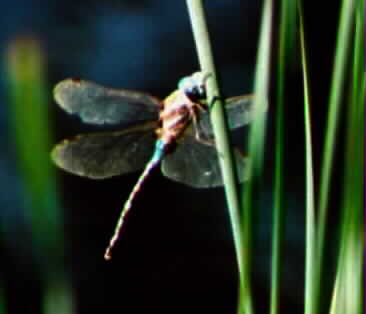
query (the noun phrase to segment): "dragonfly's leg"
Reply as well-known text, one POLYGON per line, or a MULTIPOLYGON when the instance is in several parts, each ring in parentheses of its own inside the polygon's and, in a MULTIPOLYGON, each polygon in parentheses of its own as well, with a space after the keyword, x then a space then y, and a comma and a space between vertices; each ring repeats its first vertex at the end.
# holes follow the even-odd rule
POLYGON ((211 139, 209 139, 201 137, 200 133, 198 132, 196 132, 196 136, 195 136, 197 141, 198 141, 209 146, 215 146, 215 142, 211 139))
POLYGON ((202 143, 210 146, 214 146, 215 145, 213 140, 208 139, 206 135, 204 133, 199 126, 197 116, 194 112, 192 115, 192 121, 194 129, 195 135, 196 140, 202 143), (205 136, 202 136, 203 135, 205 136))
POLYGON ((205 103, 196 103, 196 108, 197 108, 202 112, 200 113, 206 112, 208 108, 207 109, 207 104, 205 103))
MULTIPOLYGON (((205 136, 205 138, 204 138, 200 135, 203 133, 204 135, 204 132, 201 132, 200 128, 198 126, 197 119, 198 118, 193 115, 193 122, 195 130, 195 135, 196 139, 202 143, 207 144, 205 145, 215 146, 215 144, 214 140, 205 136)), ((216 96, 214 96, 208 104, 205 104, 205 108, 203 105, 197 106, 200 110, 211 110, 216 101, 220 99, 220 97, 216 96)))

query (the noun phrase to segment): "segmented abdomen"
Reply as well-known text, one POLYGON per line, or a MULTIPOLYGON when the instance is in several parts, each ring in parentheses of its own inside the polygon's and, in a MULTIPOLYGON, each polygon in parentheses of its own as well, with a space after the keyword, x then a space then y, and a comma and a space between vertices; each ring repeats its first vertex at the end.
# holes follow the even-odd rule
POLYGON ((133 202, 135 198, 138 194, 141 189, 143 184, 148 177, 151 173, 153 169, 154 169, 160 164, 166 153, 167 149, 167 145, 161 140, 156 141, 156 147, 153 156, 146 166, 143 172, 140 176, 132 191, 129 196, 129 197, 125 203, 118 221, 113 235, 107 248, 104 257, 107 260, 111 259, 111 251, 117 241, 123 225, 126 216, 132 207, 133 202))

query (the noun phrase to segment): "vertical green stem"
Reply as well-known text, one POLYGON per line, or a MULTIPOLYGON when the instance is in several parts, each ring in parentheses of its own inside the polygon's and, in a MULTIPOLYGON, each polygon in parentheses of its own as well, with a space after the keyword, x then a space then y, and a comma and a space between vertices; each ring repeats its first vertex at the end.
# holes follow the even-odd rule
MULTIPOLYGON (((241 225, 240 214, 240 208, 241 202, 239 198, 234 170, 233 156, 230 148, 223 105, 219 100, 211 111, 211 116, 218 150, 220 154, 220 160, 228 203, 239 269, 240 283, 240 311, 249 314, 253 313, 253 309, 250 282, 251 262, 251 219, 253 208, 252 203, 254 188, 250 180, 246 186, 244 196, 244 210, 241 225)), ((271 30, 273 5, 271 0, 266 0, 264 6, 257 60, 255 84, 255 94, 253 108, 254 121, 249 141, 249 147, 252 164, 251 173, 254 181, 258 181, 262 169, 266 119, 265 114, 268 102, 269 79, 270 73, 271 30)), ((208 91, 208 99, 215 97, 220 100, 218 90, 208 34, 203 11, 202 1, 196 0, 187 0, 194 35, 202 70, 213 73, 213 80, 209 80, 208 91)))
MULTIPOLYGON (((249 154, 252 163, 251 174, 251 179, 245 187, 243 194, 243 224, 242 228, 244 243, 244 256, 248 257, 244 262, 244 268, 248 278, 251 271, 252 230, 252 218, 254 211, 258 210, 258 205, 253 201, 258 198, 262 172, 266 129, 266 115, 262 114, 268 106, 268 101, 270 78, 270 66, 271 52, 272 32, 273 0, 266 0, 263 4, 260 33, 259 38, 254 86, 254 95, 253 114, 254 118, 250 128, 248 143, 249 149, 249 154)), ((253 313, 251 303, 247 300, 251 301, 251 295, 244 294, 243 305, 245 313, 253 313)), ((245 290, 250 293, 250 286, 245 290)))
MULTIPOLYGON (((319 215, 317 231, 317 269, 316 278, 322 278, 324 247, 326 232, 326 227, 329 198, 330 193, 331 173, 333 165, 335 146, 339 121, 340 104, 343 98, 344 86, 346 75, 346 68, 349 52, 353 17, 354 13, 354 0, 342 0, 340 15, 340 21, 338 30, 333 72, 329 99, 327 123, 326 130, 323 153, 322 166, 320 176, 319 198, 318 207, 319 215)), ((314 298, 318 302, 321 290, 321 284, 320 279, 318 280, 314 298)))
POLYGON ((331 172, 333 164, 335 144, 337 134, 339 115, 339 108, 342 100, 346 66, 349 50, 349 43, 351 38, 350 34, 352 23, 352 19, 354 11, 354 0, 345 0, 342 2, 340 22, 336 47, 336 52, 334 66, 334 72, 332 77, 332 81, 330 89, 329 110, 323 154, 322 167, 320 179, 319 212, 319 232, 318 236, 319 244, 319 257, 320 265, 322 265, 323 252, 326 229, 326 222, 331 176, 331 172))
POLYGON ((245 258, 243 268, 247 279, 245 289, 242 294, 242 298, 241 307, 246 314, 253 312, 251 292, 249 278, 251 272, 252 228, 252 218, 253 214, 258 208, 254 201, 259 195, 260 180, 263 170, 263 161, 265 140, 266 128, 266 115, 263 114, 268 106, 268 101, 270 78, 270 66, 271 52, 272 32, 273 0, 266 0, 263 5, 261 24, 257 53, 256 68, 254 86, 253 121, 250 128, 248 143, 250 156, 252 165, 251 170, 251 180, 246 184, 243 195, 243 208, 242 229, 244 245, 243 246, 245 258))
POLYGON ((312 145, 311 123, 310 106, 310 98, 307 65, 305 44, 303 22, 303 16, 301 4, 299 4, 300 30, 300 35, 301 53, 303 72, 304 98, 304 115, 305 129, 306 175, 305 173, 306 181, 306 251, 305 274, 305 301, 304 301, 306 314, 313 314, 317 313, 316 282, 321 279, 316 277, 317 272, 317 260, 316 256, 317 250, 316 242, 315 215, 314 186, 313 160, 312 145))
POLYGON ((242 266, 243 264, 243 252, 240 221, 240 200, 238 192, 237 176, 235 172, 233 154, 230 147, 227 123, 225 118, 224 105, 221 99, 217 82, 215 68, 211 50, 211 45, 205 19, 204 11, 202 1, 198 0, 187 0, 187 4, 200 64, 202 71, 207 72, 212 74, 212 79, 208 80, 207 93, 209 101, 215 99, 216 101, 211 111, 211 119, 215 136, 216 145, 220 156, 220 163, 224 184, 228 205, 230 218, 234 237, 234 241, 240 277, 240 283, 243 284, 244 279, 242 266))
POLYGON ((33 244, 37 254, 37 261, 41 264, 43 284, 45 288, 43 292, 43 313, 62 314, 74 313, 69 276, 64 263, 64 240, 62 216, 56 188, 54 168, 51 164, 49 153, 51 139, 45 75, 45 55, 38 39, 29 37, 15 39, 10 45, 7 56, 9 101, 11 105, 11 125, 13 133, 18 165, 25 188, 25 198, 29 200, 26 210, 32 232, 32 237, 26 240, 28 246, 33 244))
POLYGON ((357 10, 355 22, 355 30, 351 85, 351 91, 349 99, 347 102, 347 120, 344 155, 345 161, 342 208, 342 216, 341 220, 342 226, 340 241, 341 244, 337 268, 337 280, 334 286, 331 309, 331 313, 354 313, 358 314, 362 313, 362 275, 364 268, 364 216, 363 212, 364 208, 364 199, 363 195, 364 185, 365 155, 365 108, 364 99, 365 95, 364 50, 364 15, 364 10, 357 10))
POLYGON ((284 197, 284 180, 285 176, 283 164, 284 160, 284 143, 285 115, 284 106, 286 67, 293 45, 293 37, 295 27, 296 5, 296 1, 288 0, 281 1, 279 39, 279 46, 277 72, 277 83, 278 81, 277 96, 276 125, 275 164, 274 199, 274 209, 272 247, 271 278, 271 293, 270 314, 277 314, 279 311, 280 284, 281 278, 281 268, 282 258, 281 258, 284 229, 285 206, 284 197))

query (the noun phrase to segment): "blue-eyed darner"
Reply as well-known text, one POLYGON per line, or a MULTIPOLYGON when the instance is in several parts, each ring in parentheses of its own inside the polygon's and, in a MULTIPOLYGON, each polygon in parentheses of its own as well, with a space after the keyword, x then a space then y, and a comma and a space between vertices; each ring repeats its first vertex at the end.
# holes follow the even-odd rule
MULTIPOLYGON (((176 90, 163 100, 141 92, 121 89, 109 89, 88 81, 68 79, 57 84, 54 91, 55 101, 68 113, 78 115, 83 122, 91 124, 124 126, 120 131, 80 135, 70 140, 65 140, 56 146, 52 152, 52 158, 58 166, 71 173, 95 179, 101 179, 136 171, 146 166, 123 208, 114 233, 105 254, 106 259, 111 259, 111 250, 117 239, 125 217, 131 208, 134 199, 140 190, 143 183, 153 169, 162 164, 162 172, 167 178, 198 188, 208 188, 222 185, 222 179, 218 161, 219 156, 215 147, 206 99, 206 83, 210 75, 198 71, 190 76, 181 79, 176 90)), ((226 110, 230 128, 235 129, 249 123, 252 118, 252 96, 238 96, 226 99, 226 110)), ((235 155, 240 181, 246 180, 246 159, 237 149, 235 155)))

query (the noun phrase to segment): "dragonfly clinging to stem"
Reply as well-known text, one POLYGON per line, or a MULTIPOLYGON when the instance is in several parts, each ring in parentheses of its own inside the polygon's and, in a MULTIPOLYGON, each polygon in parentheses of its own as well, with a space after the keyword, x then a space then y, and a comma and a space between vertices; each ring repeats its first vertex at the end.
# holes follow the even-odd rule
MULTIPOLYGON (((111 251, 120 234, 125 216, 130 211, 132 204, 142 185, 153 169, 162 164, 162 174, 174 180, 198 188, 208 188, 223 185, 218 160, 219 156, 215 147, 206 99, 206 83, 211 74, 197 72, 180 80, 178 89, 162 100, 141 92, 121 89, 109 89, 88 81, 68 79, 57 84, 54 90, 55 101, 69 114, 77 114, 83 122, 98 125, 126 125, 121 131, 80 135, 71 140, 64 140, 53 149, 52 158, 58 166, 71 173, 95 179, 101 179, 136 171, 145 167, 122 210, 113 235, 105 253, 105 259, 111 259, 111 251)), ((252 119, 252 96, 235 96, 226 100, 226 110, 230 128, 235 129, 249 123, 252 119)), ((235 150, 235 159, 239 175, 239 179, 242 183, 247 177, 247 161, 239 151, 235 150)))

